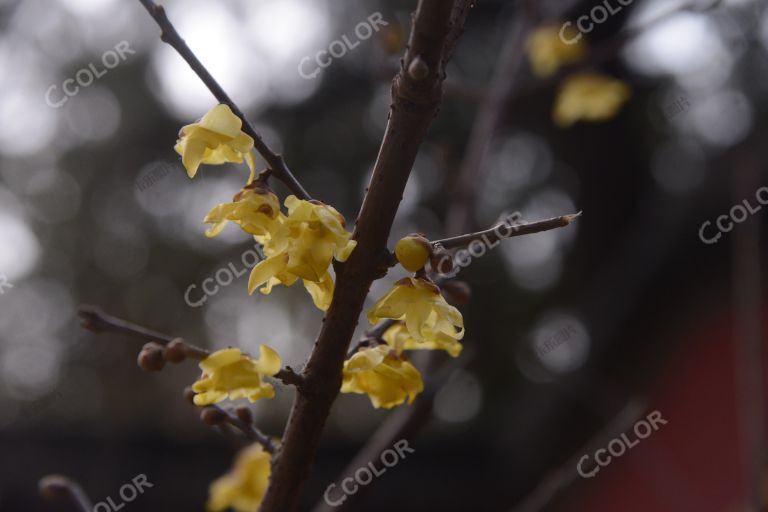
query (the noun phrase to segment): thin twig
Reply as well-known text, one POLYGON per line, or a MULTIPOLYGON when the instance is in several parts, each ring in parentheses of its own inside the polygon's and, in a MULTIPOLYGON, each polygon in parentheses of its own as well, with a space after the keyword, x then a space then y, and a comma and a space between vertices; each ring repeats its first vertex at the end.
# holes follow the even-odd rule
POLYGON ((500 223, 490 229, 435 241, 431 242, 435 245, 441 245, 446 249, 465 247, 475 241, 481 241, 487 244, 493 244, 503 239, 546 231, 566 226, 570 224, 577 218, 581 216, 581 211, 580 213, 561 216, 535 222, 512 225, 505 222, 500 223))
MULTIPOLYGON (((140 338, 149 342, 153 341, 165 346, 176 338, 172 336, 160 333, 131 322, 109 315, 96 306, 88 305, 82 305, 77 309, 82 321, 82 327, 96 333, 117 333, 140 338)), ((302 386, 304 381, 302 376, 294 371, 291 367, 287 366, 273 376, 287 385, 292 385, 298 387, 302 386)), ((202 360, 211 355, 209 351, 184 342, 187 348, 187 355, 196 360, 202 360)))
POLYGON ((399 320, 386 319, 374 327, 366 332, 347 354, 347 360, 351 357, 363 347, 369 347, 374 345, 383 343, 382 337, 385 332, 399 320))
POLYGON ((307 192, 291 172, 282 156, 271 150, 247 119, 245 115, 229 96, 192 51, 170 21, 163 6, 157 4, 152 0, 139 0, 161 29, 161 40, 173 47, 199 77, 219 102, 227 105, 243 122, 243 130, 254 139, 254 147, 266 160, 273 172, 274 176, 280 180, 299 198, 307 200, 311 198, 307 192))
POLYGON ((93 508, 93 504, 79 483, 68 477, 60 475, 49 475, 41 479, 39 483, 39 489, 40 493, 44 498, 49 499, 63 497, 67 498, 77 509, 80 512, 92 512, 93 508))
MULTIPOLYGON (((112 332, 131 336, 143 339, 149 342, 153 341, 165 346, 177 338, 154 331, 139 325, 113 316, 106 313, 96 306, 88 305, 81 305, 78 309, 78 314, 81 319, 81 326, 86 329, 98 334, 112 332)), ((185 343, 188 347, 187 352, 190 357, 200 360, 204 359, 210 355, 210 351, 185 343)))
POLYGON ((263 446, 265 450, 271 454, 277 453, 277 447, 272 438, 268 436, 255 426, 244 421, 227 410, 216 405, 208 406, 216 409, 224 415, 225 422, 241 432, 246 439, 256 442, 263 446))

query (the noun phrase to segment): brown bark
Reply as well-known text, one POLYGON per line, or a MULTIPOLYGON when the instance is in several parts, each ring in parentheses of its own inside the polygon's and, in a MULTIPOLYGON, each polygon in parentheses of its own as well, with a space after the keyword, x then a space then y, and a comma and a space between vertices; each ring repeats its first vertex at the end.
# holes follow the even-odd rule
POLYGON ((389 121, 365 199, 357 220, 354 236, 358 243, 347 263, 338 266, 336 289, 333 300, 304 373, 306 385, 297 393, 283 438, 282 448, 275 461, 270 486, 261 508, 262 512, 289 512, 297 510, 301 487, 308 475, 331 405, 339 393, 343 362, 371 284, 380 273, 387 260, 386 244, 395 215, 420 145, 440 105, 449 36, 453 33, 451 20, 454 2, 446 0, 421 0, 416 13, 407 52, 393 86, 389 121))

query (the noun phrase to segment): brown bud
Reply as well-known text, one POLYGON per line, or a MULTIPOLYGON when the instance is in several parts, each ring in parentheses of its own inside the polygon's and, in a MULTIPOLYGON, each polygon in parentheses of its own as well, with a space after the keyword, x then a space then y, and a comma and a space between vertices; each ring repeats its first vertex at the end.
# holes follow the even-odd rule
POLYGON ((65 477, 60 475, 48 475, 41 479, 38 484, 38 489, 41 496, 46 499, 54 499, 64 497, 68 494, 71 485, 71 481, 65 477))
POLYGON ((253 416, 251 410, 246 406, 238 406, 235 411, 238 418, 245 423, 249 425, 253 424, 253 416))
POLYGON ((202 422, 209 426, 215 426, 222 423, 226 421, 227 415, 224 411, 216 407, 205 407, 200 414, 200 418, 202 422))
POLYGON ((430 263, 433 270, 440 274, 447 274, 451 273, 454 267, 452 255, 447 250, 438 244, 434 248, 430 258, 430 263))
POLYGON ((184 390, 183 395, 184 397, 189 403, 194 404, 194 398, 196 394, 192 389, 192 388, 188 386, 184 390))
POLYGON ((449 302, 460 305, 465 304, 470 300, 472 295, 471 288, 465 281, 448 281, 441 285, 442 292, 444 296, 449 302))
POLYGON ((138 356, 137 360, 139 367, 148 372, 157 372, 163 369, 165 362, 165 350, 163 346, 155 342, 152 342, 145 344, 138 356))
POLYGON ((184 361, 187 357, 187 346, 185 342, 180 338, 176 338, 167 345, 165 349, 165 356, 166 360, 172 363, 180 363, 184 361))

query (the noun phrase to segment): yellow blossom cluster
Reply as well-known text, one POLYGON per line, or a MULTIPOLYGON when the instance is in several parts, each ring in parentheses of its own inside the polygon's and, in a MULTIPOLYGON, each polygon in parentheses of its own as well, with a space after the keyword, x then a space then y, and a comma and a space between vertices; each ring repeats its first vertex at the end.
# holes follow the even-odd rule
MULTIPOLYGON (((247 285, 250 295, 257 289, 268 295, 276 285, 291 286, 300 278, 319 310, 328 310, 333 297, 334 283, 330 270, 333 260, 345 262, 357 245, 345 227, 345 219, 335 208, 317 201, 300 199, 292 195, 285 199, 283 212, 278 198, 267 185, 264 174, 256 180, 252 138, 242 131, 242 121, 225 105, 217 105, 198 122, 182 128, 176 148, 190 177, 195 177, 201 164, 247 163, 251 173, 245 187, 234 196, 232 201, 215 206, 204 219, 207 237, 216 237, 231 221, 262 244, 266 258, 253 268, 247 285)), ((390 408, 406 403, 411 404, 424 388, 421 373, 405 358, 405 350, 444 350, 454 358, 461 354, 464 329, 462 314, 446 302, 437 286, 426 277, 425 266, 434 254, 433 245, 421 235, 410 235, 397 242, 394 253, 398 262, 416 276, 399 280, 390 291, 377 301, 367 315, 371 324, 392 320, 396 321, 383 335, 381 344, 359 350, 344 363, 341 392, 366 394, 375 408, 390 408)), ((257 359, 234 348, 219 350, 199 362, 203 374, 192 386, 195 405, 204 406, 244 398, 253 401, 274 396, 273 386, 264 378, 278 375, 282 364, 279 355, 269 347, 262 345, 257 359)), ((232 508, 238 511, 257 510, 265 494, 271 471, 272 456, 260 445, 253 445, 240 453, 231 472, 211 484, 208 509, 214 512, 232 508)))
POLYGON ((281 212, 279 200, 264 182, 254 179, 253 139, 242 131, 242 121, 225 105, 217 105, 198 122, 184 127, 176 148, 190 177, 195 177, 200 164, 240 163, 245 159, 251 170, 247 185, 229 202, 216 205, 203 221, 210 225, 205 234, 210 237, 218 235, 229 222, 233 222, 263 245, 266 259, 255 266, 250 275, 248 290, 252 294, 258 287, 262 293, 269 294, 275 285, 291 286, 300 278, 319 310, 327 310, 333 297, 334 283, 329 270, 332 260, 346 261, 356 244, 346 230, 344 217, 335 209, 318 201, 301 200, 291 195, 286 198, 284 204, 288 211, 287 215, 281 212))
MULTIPOLYGON (((552 117, 556 125, 563 128, 568 127, 580 121, 589 122, 602 122, 614 117, 632 94, 628 84, 604 74, 593 72, 576 72, 569 76, 562 82, 553 108, 552 117)), ((526 48, 533 73, 540 78, 552 77, 562 66, 579 62, 585 57, 587 48, 582 38, 564 40, 562 25, 549 24, 534 29, 528 37, 526 48)))

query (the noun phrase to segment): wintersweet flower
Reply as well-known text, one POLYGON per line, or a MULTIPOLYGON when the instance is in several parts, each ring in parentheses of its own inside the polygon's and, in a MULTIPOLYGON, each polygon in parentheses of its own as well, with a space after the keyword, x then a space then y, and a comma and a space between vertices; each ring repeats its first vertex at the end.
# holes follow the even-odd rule
POLYGON ((298 279, 302 279, 316 306, 322 310, 327 310, 333 295, 333 281, 328 270, 333 258, 345 262, 356 245, 344 227, 344 217, 332 207, 316 201, 301 200, 292 195, 285 199, 285 205, 288 209, 288 214, 269 238, 264 240, 264 252, 267 258, 254 267, 250 276, 248 288, 249 293, 253 293, 259 286, 262 293, 269 294, 275 285, 292 286, 298 279))
POLYGON ((448 304, 441 294, 439 288, 434 284, 422 278, 406 278, 397 282, 393 288, 385 296, 380 299, 368 313, 368 319, 372 326, 384 319, 404 320, 407 332, 416 343, 424 343, 433 344, 437 347, 448 347, 455 341, 462 339, 464 332, 463 318, 459 310, 448 304))
POLYGON ((537 28, 529 35, 526 42, 526 48, 533 73, 542 78, 553 75, 562 65, 579 61, 584 56, 586 49, 586 44, 574 38, 569 39, 570 43, 566 43, 561 36, 561 25, 548 25, 537 28))
POLYGON ((580 120, 596 122, 608 120, 617 114, 620 108, 631 96, 631 91, 628 85, 621 81, 605 75, 594 73, 580 73, 568 77, 564 82, 557 97, 553 113, 553 118, 556 124, 562 127, 568 127, 580 120))
POLYGON ((184 126, 179 133, 180 137, 174 149, 182 156, 182 162, 190 178, 195 176, 201 164, 218 165, 229 162, 234 163, 242 163, 244 158, 251 171, 250 183, 255 171, 255 164, 252 152, 254 145, 254 140, 241 130, 242 120, 231 111, 230 107, 224 104, 219 104, 212 108, 199 122, 184 126))
POLYGON ((235 195, 232 202, 219 204, 210 211, 204 220, 205 224, 214 224, 206 232, 206 236, 213 237, 219 234, 228 222, 232 221, 239 225, 245 232, 262 237, 267 237, 275 231, 284 217, 280 211, 279 201, 275 194, 267 187, 257 180, 248 185, 235 195))
POLYGON ((411 272, 416 272, 424 267, 429 259, 431 252, 429 241, 421 235, 409 235, 399 240, 395 247, 395 255, 399 263, 407 270, 411 272))
POLYGON ((273 350, 265 345, 260 345, 260 356, 257 360, 243 354, 236 348, 230 348, 217 351, 199 363, 203 376, 193 384, 192 389, 196 394, 193 402, 200 407, 220 402, 227 398, 234 400, 241 398, 247 398, 252 402, 262 398, 272 398, 274 394, 274 389, 272 385, 263 381, 263 377, 277 374, 281 366, 280 356, 273 350))
POLYGON ((265 495, 271 472, 271 455, 258 444, 254 444, 240 451, 237 457, 233 468, 230 472, 212 483, 209 490, 209 499, 207 505, 208 511, 219 512, 231 508, 238 512, 254 512, 258 510, 265 495))
POLYGON ((462 344, 455 338, 447 335, 440 335, 433 341, 416 341, 410 334, 402 323, 397 323, 385 331, 382 337, 387 344, 399 355, 405 350, 445 350, 452 357, 458 357, 463 348, 462 344))
POLYGON ((421 375, 417 369, 409 362, 393 353, 392 349, 384 344, 374 347, 360 350, 344 363, 341 393, 352 393, 367 394, 375 408, 384 408, 389 409, 402 404, 407 400, 409 405, 412 404, 417 395, 422 392, 424 387, 421 375))

